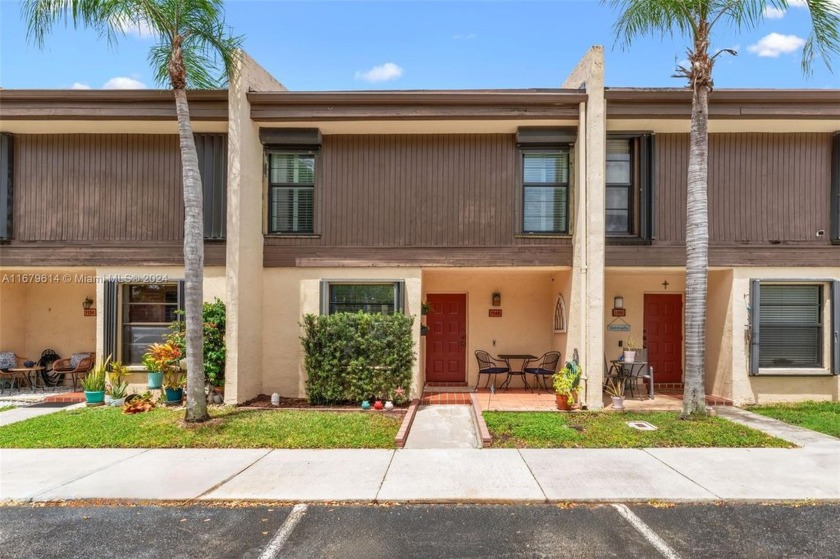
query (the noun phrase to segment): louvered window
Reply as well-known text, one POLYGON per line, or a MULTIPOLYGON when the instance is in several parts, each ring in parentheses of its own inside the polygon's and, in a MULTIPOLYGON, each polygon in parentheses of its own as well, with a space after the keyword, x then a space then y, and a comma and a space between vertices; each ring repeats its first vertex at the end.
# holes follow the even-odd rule
POLYGON ((760 368, 818 368, 823 366, 822 352, 823 342, 822 306, 823 300, 823 285, 760 285, 758 364, 760 368))
POLYGON ((606 208, 605 221, 607 234, 632 234, 634 228, 632 208, 634 204, 632 167, 631 158, 631 140, 624 139, 607 140, 606 165, 606 193, 605 204, 606 208))
POLYGON ((523 151, 523 233, 568 233, 569 195, 569 149, 546 151, 523 151))
POLYGON ((314 196, 315 174, 315 154, 308 152, 269 152, 269 233, 314 233, 314 196))

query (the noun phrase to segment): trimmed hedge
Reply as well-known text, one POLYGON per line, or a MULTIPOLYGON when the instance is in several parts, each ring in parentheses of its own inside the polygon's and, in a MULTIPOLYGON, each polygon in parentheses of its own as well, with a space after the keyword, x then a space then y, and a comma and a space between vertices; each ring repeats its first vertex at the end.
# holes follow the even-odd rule
POLYGON ((325 316, 308 314, 304 318, 304 335, 301 339, 305 355, 305 367, 307 372, 306 391, 308 400, 315 404, 347 402, 358 402, 370 398, 394 399, 396 388, 403 388, 407 397, 411 382, 412 368, 415 358, 412 335, 413 317, 400 314, 386 315, 360 313, 341 313, 325 316))

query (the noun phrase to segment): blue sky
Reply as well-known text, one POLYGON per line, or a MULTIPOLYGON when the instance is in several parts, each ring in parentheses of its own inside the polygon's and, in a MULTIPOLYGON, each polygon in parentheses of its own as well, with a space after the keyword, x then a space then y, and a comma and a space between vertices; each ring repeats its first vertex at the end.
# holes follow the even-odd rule
MULTIPOLYGON (((291 90, 516 88, 560 86, 577 61, 593 43, 605 45, 607 86, 683 86, 683 81, 671 78, 676 61, 684 59, 686 41, 683 37, 638 40, 630 51, 613 46, 615 13, 591 0, 430 2, 410 1, 399 2, 236 0, 227 2, 227 22, 237 34, 245 35, 245 50, 291 90)), ((145 57, 153 40, 136 31, 124 36, 116 48, 109 47, 92 32, 57 27, 43 52, 27 43, 18 1, 0 0, 0 88, 110 88, 156 87, 145 57)), ((835 74, 831 74, 819 60, 810 79, 803 77, 800 67, 802 41, 808 34, 809 18, 805 8, 791 7, 787 13, 771 12, 759 28, 741 33, 722 27, 714 38, 714 46, 736 48, 740 56, 723 58, 715 68, 716 87, 840 88, 840 59, 834 57, 835 74)))

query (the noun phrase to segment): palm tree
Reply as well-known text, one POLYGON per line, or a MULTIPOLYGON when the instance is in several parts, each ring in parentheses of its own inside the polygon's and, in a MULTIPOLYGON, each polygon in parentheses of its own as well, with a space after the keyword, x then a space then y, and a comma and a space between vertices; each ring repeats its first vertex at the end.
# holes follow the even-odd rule
MULTIPOLYGON (((687 67, 678 67, 676 77, 685 77, 693 93, 691 119, 687 193, 685 326, 686 354, 683 418, 705 413, 704 367, 708 260, 708 212, 707 189, 708 159, 708 103, 713 84, 712 74, 715 61, 722 53, 737 54, 730 49, 722 49, 711 55, 711 34, 716 25, 726 25, 740 30, 753 28, 763 19, 766 8, 788 9, 789 0, 600 0, 621 13, 614 27, 618 41, 626 47, 636 38, 644 36, 668 36, 678 33, 690 37, 687 67)), ((830 54, 840 51, 840 18, 835 0, 805 0, 811 16, 811 32, 803 48, 802 70, 809 75, 816 50, 830 69, 830 54)))
POLYGON ((183 193, 185 210, 184 233, 185 308, 187 361, 187 395, 186 422, 199 422, 209 419, 204 391, 203 338, 202 306, 203 302, 203 207, 201 179, 186 93, 187 88, 200 89, 223 87, 232 75, 242 38, 228 35, 225 28, 223 0, 24 0, 22 12, 27 23, 27 37, 42 49, 46 37, 56 23, 71 21, 74 26, 92 28, 112 44, 129 29, 140 27, 157 39, 149 54, 156 81, 168 83, 174 92, 181 150, 183 193))

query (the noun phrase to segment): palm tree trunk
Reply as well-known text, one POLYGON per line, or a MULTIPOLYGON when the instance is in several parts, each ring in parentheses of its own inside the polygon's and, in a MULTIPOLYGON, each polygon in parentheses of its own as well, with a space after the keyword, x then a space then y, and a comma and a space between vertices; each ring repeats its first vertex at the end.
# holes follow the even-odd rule
POLYGON ((187 401, 185 421, 190 422, 200 422, 209 419, 204 384, 203 341, 203 270, 204 262, 203 239, 203 211, 202 186, 196 149, 192 130, 185 88, 174 89, 179 130, 182 165, 183 190, 185 211, 184 234, 185 308, 187 367, 187 401))
POLYGON ((683 411, 682 417, 705 414, 705 377, 704 373, 708 256, 708 205, 707 186, 708 164, 708 105, 709 87, 699 83, 693 90, 687 194, 686 255, 685 333, 686 363, 683 411))

